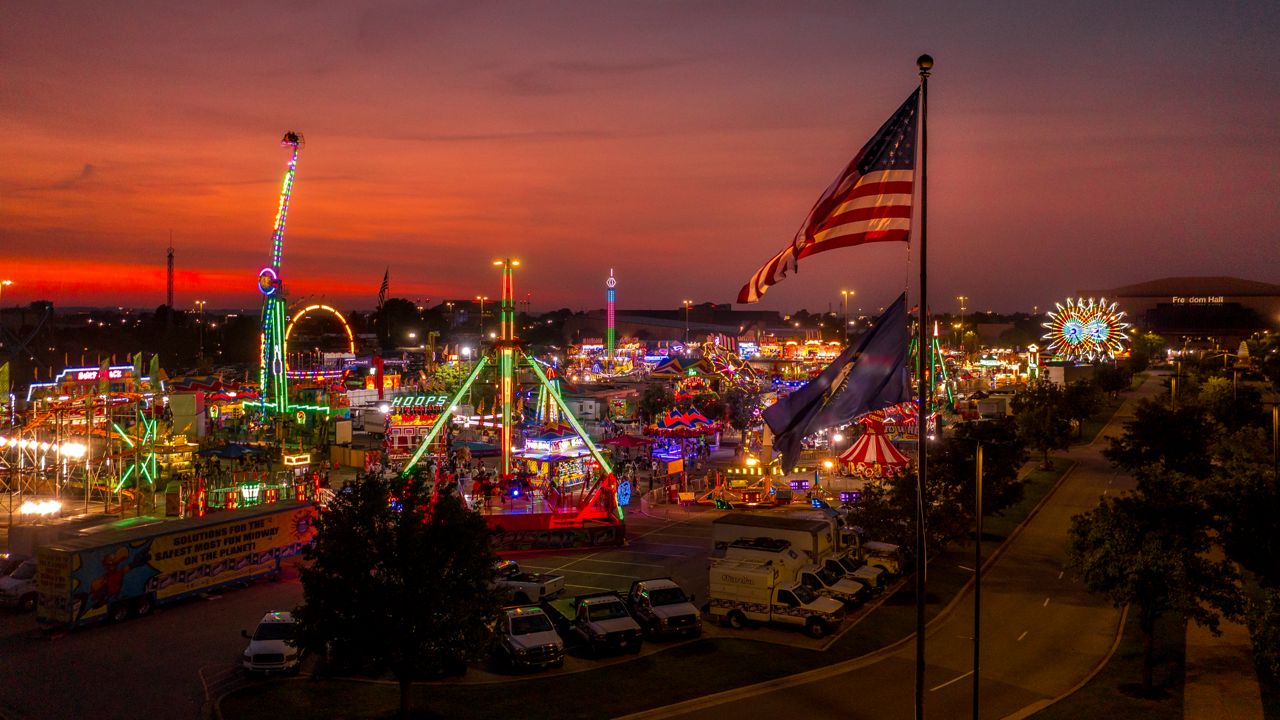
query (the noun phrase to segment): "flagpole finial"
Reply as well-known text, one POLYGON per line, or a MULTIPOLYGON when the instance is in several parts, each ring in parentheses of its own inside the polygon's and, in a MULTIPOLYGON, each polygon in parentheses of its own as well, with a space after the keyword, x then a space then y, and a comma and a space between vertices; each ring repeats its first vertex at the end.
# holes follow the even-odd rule
POLYGON ((917 65, 922 76, 928 76, 934 64, 933 57, 927 54, 923 54, 917 58, 917 65))

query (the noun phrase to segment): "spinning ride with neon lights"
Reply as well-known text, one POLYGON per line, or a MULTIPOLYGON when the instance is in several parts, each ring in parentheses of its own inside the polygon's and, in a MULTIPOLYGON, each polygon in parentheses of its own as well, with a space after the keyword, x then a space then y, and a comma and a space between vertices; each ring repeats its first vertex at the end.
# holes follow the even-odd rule
POLYGON ((1074 300, 1067 298, 1065 307, 1062 303, 1056 303, 1057 311, 1048 312, 1049 321, 1042 325, 1050 331, 1042 337, 1050 342, 1049 351, 1058 356, 1072 361, 1092 361, 1100 359, 1110 359, 1123 352, 1128 338, 1124 331, 1131 325, 1123 320, 1125 313, 1118 310, 1115 302, 1108 304, 1104 297, 1096 301, 1092 298, 1074 300))
POLYGON ((507 258, 493 262, 502 268, 501 328, 491 351, 485 353, 436 419, 403 470, 406 476, 424 458, 478 377, 496 364, 498 393, 496 401, 501 458, 498 470, 504 480, 514 479, 518 471, 528 470, 530 459, 536 464, 546 452, 573 450, 574 457, 562 458, 581 462, 581 482, 565 483, 562 477, 539 475, 529 479, 534 497, 502 502, 497 508, 484 508, 485 517, 494 532, 494 545, 506 551, 534 550, 621 544, 625 535, 623 506, 629 498, 629 487, 621 487, 610 464, 578 422, 539 362, 525 352, 515 334, 515 308, 513 286, 513 269, 520 261, 507 258), (517 364, 531 371, 548 400, 559 410, 559 421, 567 424, 567 430, 557 426, 533 432, 525 440, 523 449, 515 449, 515 431, 519 420, 515 412, 517 364))

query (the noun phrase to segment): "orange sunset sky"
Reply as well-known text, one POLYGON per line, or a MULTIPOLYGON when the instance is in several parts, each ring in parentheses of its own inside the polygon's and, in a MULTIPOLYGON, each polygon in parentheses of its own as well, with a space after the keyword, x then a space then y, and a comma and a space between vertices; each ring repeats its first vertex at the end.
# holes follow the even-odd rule
MULTIPOLYGON (((285 244, 284 275, 289 297, 322 296, 346 308, 370 308, 388 266, 392 294, 421 301, 498 294, 493 257, 520 257, 517 293, 535 309, 600 307, 609 268, 618 276, 620 307, 676 307, 684 300, 729 302, 758 266, 790 239, 818 194, 916 85, 915 57, 927 51, 937 59, 929 106, 929 252, 932 307, 953 312, 962 293, 978 311, 1041 308, 1082 287, 1107 287, 1172 275, 1230 275, 1277 283, 1280 80, 1275 54, 1280 8, 1275 2, 1046 3, 734 2, 452 2, 112 3, 6 2, 0 9, 0 277, 13 279, 2 302, 154 307, 165 301, 164 253, 172 230, 177 256, 177 306, 202 298, 217 308, 257 307, 256 274, 269 257, 271 225, 287 153, 277 142, 287 129, 305 134, 285 244)), ((766 296, 764 309, 838 308, 841 288, 857 290, 857 305, 873 311, 903 289, 917 257, 901 244, 882 244, 818 255, 766 296)))

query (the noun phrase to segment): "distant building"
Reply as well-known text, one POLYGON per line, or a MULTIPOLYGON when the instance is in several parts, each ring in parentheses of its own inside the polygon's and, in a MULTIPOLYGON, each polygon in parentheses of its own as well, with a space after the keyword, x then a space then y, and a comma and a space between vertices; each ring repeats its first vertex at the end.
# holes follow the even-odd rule
POLYGON ((1171 277, 1105 290, 1078 291, 1081 297, 1104 297, 1118 303, 1119 307, 1140 330, 1154 332, 1169 338, 1178 337, 1227 343, 1234 342, 1265 330, 1280 330, 1280 285, 1229 277, 1171 277))

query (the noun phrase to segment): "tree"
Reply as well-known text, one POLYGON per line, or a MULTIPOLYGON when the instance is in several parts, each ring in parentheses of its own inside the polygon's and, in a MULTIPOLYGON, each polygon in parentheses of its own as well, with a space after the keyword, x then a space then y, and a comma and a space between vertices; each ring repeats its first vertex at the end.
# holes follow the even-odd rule
POLYGON ((1210 514, 1207 506, 1195 489, 1195 479, 1154 465, 1140 471, 1138 490, 1113 498, 1104 498, 1094 510, 1074 517, 1069 532, 1068 567, 1079 573, 1089 591, 1106 595, 1116 608, 1129 605, 1136 609, 1143 638, 1143 690, 1151 691, 1155 624, 1165 613, 1178 612, 1217 635, 1221 617, 1239 617, 1241 601, 1237 586, 1238 576, 1230 561, 1210 559, 1210 514))
POLYGON ((1023 484, 1018 478, 1018 472, 1027 459, 1026 445, 1018 435, 1016 423, 1010 418, 995 418, 981 421, 962 422, 954 426, 952 434, 944 439, 936 454, 931 452, 929 460, 929 474, 956 486, 971 524, 976 472, 976 450, 979 443, 983 448, 983 516, 997 514, 1020 501, 1023 495, 1023 484))
POLYGON ((651 423, 671 406, 674 400, 671 390, 664 382, 650 382, 645 387, 638 402, 638 412, 643 422, 651 423))
POLYGON ((1066 413, 1064 394, 1060 387, 1044 380, 1034 382, 1024 391, 1015 396, 1012 402, 1019 435, 1026 446, 1042 453, 1042 467, 1047 469, 1053 467, 1048 455, 1051 450, 1068 448, 1070 439, 1070 421, 1066 413))
POLYGON ((1096 366, 1094 370, 1093 381, 1101 391, 1114 398, 1120 393, 1130 388, 1132 377, 1132 372, 1114 364, 1103 363, 1096 366))
POLYGON ((1068 382, 1063 394, 1064 406, 1064 412, 1077 426, 1077 438, 1083 438, 1083 422, 1101 409, 1101 390, 1094 382, 1087 380, 1068 382))
POLYGON ((1210 469, 1209 447, 1213 428, 1198 408, 1185 406, 1173 409, 1156 399, 1147 399, 1140 402, 1135 410, 1134 419, 1125 423, 1125 432, 1119 437, 1110 438, 1109 445, 1103 452, 1104 456, 1118 466, 1132 472, 1153 464, 1161 464, 1170 470, 1200 478, 1207 477, 1210 469))
POLYGON ((1210 476, 1206 495, 1215 514, 1219 540, 1228 556, 1256 576, 1263 585, 1280 588, 1280 488, 1277 484, 1266 433, 1260 429, 1248 428, 1224 437, 1213 445, 1214 466, 1210 476))
POLYGON ((374 671, 391 670, 400 683, 401 717, 409 717, 411 684, 416 678, 447 672, 486 647, 502 601, 492 588, 496 556, 490 546, 490 532, 482 516, 469 510, 446 486, 434 498, 423 473, 418 473, 406 480, 364 476, 338 493, 317 521, 316 543, 305 554, 311 563, 300 571, 305 600, 296 611, 301 647, 330 656, 336 667, 374 671))
POLYGON ((1256 661, 1260 670, 1274 681, 1280 678, 1280 590, 1268 588, 1261 593, 1260 597, 1250 603, 1248 622, 1253 642, 1256 661))
POLYGON ((726 391, 724 397, 727 407, 728 421, 731 427, 740 432, 744 432, 749 429, 755 420, 760 394, 735 386, 726 391))

